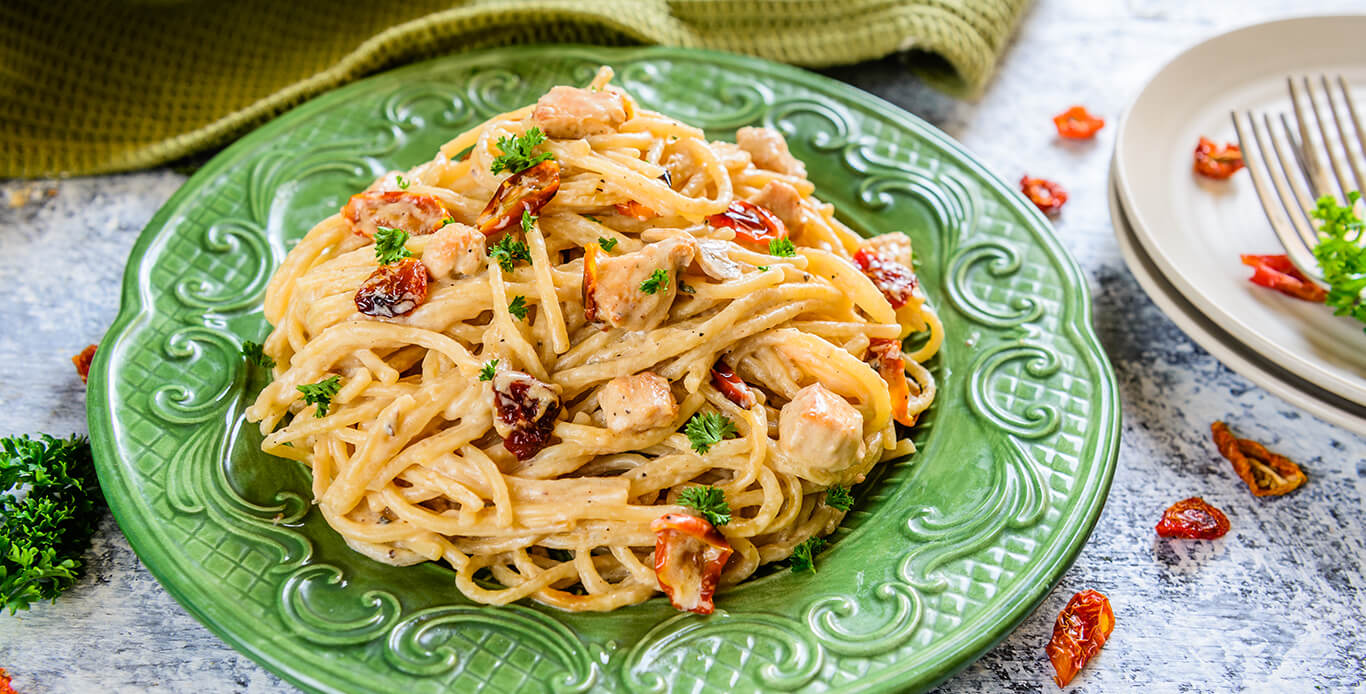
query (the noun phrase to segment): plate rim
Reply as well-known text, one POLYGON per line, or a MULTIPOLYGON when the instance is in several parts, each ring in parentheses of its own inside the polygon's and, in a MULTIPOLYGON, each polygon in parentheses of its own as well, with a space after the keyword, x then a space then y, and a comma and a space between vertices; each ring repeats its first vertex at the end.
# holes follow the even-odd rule
POLYGON ((1123 145, 1130 137, 1131 114, 1149 95, 1156 81, 1175 71, 1195 52, 1240 34, 1288 24, 1330 23, 1343 20, 1366 23, 1366 14, 1331 14, 1327 15, 1292 15, 1241 25, 1194 43, 1175 55, 1151 74, 1121 116, 1116 135, 1112 159, 1112 178, 1135 239, 1148 257, 1167 277, 1167 281, 1197 310, 1208 320, 1259 357, 1289 371, 1291 366, 1300 368, 1326 383, 1339 384, 1337 388, 1323 387, 1329 393, 1360 405, 1366 405, 1366 377, 1355 384, 1327 371, 1317 362, 1280 347, 1236 315, 1223 310, 1205 291, 1176 270, 1177 265, 1149 230, 1151 226, 1145 219, 1142 210, 1134 204, 1134 194, 1124 165, 1126 149, 1123 145))
MULTIPOLYGON (((862 107, 956 155, 964 167, 1008 194, 1006 204, 1032 220, 1034 245, 1042 246, 1075 299, 1059 313, 1059 322, 1083 355, 1096 361, 1097 413, 1092 421, 1097 433, 1090 484, 1077 487, 1078 500, 1067 524, 1058 526, 1057 534, 1065 539, 1041 554, 1014 599, 1000 608, 982 628, 936 644, 950 655, 924 667, 923 686, 928 690, 967 667, 1007 636, 1041 604, 1078 557, 1095 528, 1108 497, 1118 463, 1122 413, 1116 374, 1094 327, 1091 290, 1084 273, 1045 217, 961 144, 928 122, 877 96, 824 75, 768 60, 721 51, 664 46, 610 47, 575 44, 531 44, 443 56, 384 71, 310 99, 244 135, 216 155, 180 187, 146 224, 130 251, 121 284, 120 310, 101 342, 92 369, 87 419, 102 488, 124 485, 124 471, 116 459, 110 364, 119 341, 152 316, 154 306, 137 284, 159 233, 191 192, 235 163, 262 138, 275 135, 291 122, 323 108, 342 95, 363 91, 375 82, 442 62, 478 62, 506 56, 563 49, 611 62, 647 56, 697 58, 758 68, 862 107)), ((329 690, 335 686, 303 672, 225 627, 191 597, 204 591, 191 581, 179 581, 156 535, 133 521, 139 518, 130 499, 119 497, 108 506, 142 563, 176 601, 220 639, 286 681, 306 689, 329 690), (144 557, 146 546, 163 550, 144 557)), ((846 691, 896 690, 907 670, 892 666, 848 685, 846 691)))

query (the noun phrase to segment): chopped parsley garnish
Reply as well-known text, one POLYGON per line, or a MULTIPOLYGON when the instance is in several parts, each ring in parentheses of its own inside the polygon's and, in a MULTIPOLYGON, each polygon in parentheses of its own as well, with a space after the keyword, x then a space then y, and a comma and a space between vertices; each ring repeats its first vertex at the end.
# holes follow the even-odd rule
POLYGON ((375 255, 381 265, 388 265, 396 263, 413 255, 404 247, 410 235, 405 230, 385 227, 377 227, 374 238, 375 242, 375 255))
POLYGON ((602 223, 600 219, 592 215, 581 215, 585 218, 595 223, 601 224, 602 223))
POLYGON ((827 545, 823 539, 816 537, 811 537, 795 547, 789 560, 792 571, 797 572, 815 572, 814 557, 827 545))
POLYGON ((518 320, 523 320, 527 317, 528 307, 526 304, 526 296, 518 295, 510 302, 507 308, 510 314, 518 320))
POLYGON ((83 569, 83 556, 101 515, 102 502, 89 444, 85 438, 55 439, 47 434, 35 440, 25 436, 0 438, 0 608, 8 608, 12 615, 38 601, 52 600, 75 583, 83 569))
POLYGON ((828 506, 844 511, 848 511, 854 505, 854 498, 849 489, 841 485, 834 485, 826 490, 824 496, 824 503, 828 506))
POLYGON ((319 418, 326 416, 333 397, 337 394, 340 388, 340 377, 335 375, 316 383, 297 386, 297 390, 303 395, 306 404, 316 405, 314 417, 319 418))
POLYGON ((655 294, 663 288, 667 286, 669 279, 668 272, 662 268, 656 270, 645 280, 639 286, 640 291, 646 294, 655 294))
POLYGON ((696 291, 693 287, 689 285, 680 279, 677 284, 678 291, 685 294, 691 295, 695 295, 696 291))
POLYGON ((692 449, 699 454, 706 454, 712 446, 727 438, 734 436, 737 432, 733 423, 729 418, 717 412, 696 413, 685 425, 684 432, 689 440, 692 449))
POLYGON ((442 227, 455 223, 454 219, 450 217, 446 217, 441 220, 442 227))
POLYGON ((495 371, 499 361, 498 359, 493 359, 483 365, 479 377, 478 381, 491 381, 495 374, 495 371))
POLYGON ((610 252, 617 246, 619 240, 615 238, 606 238, 598 237, 598 245, 605 251, 610 252))
POLYGON ((401 175, 396 175, 396 180, 398 187, 402 190, 406 190, 409 186, 409 182, 401 175))
POLYGON ((697 511, 699 515, 714 526, 719 526, 727 524, 731 521, 731 510, 721 489, 709 486, 700 486, 686 488, 679 496, 677 501, 680 505, 687 506, 697 511))
POLYGON ((492 161, 491 172, 496 174, 506 170, 515 174, 542 162, 554 158, 550 152, 534 153, 533 149, 544 141, 545 137, 543 132, 537 127, 533 127, 520 136, 500 138, 497 143, 498 148, 504 153, 492 161))
POLYGON ((488 255, 495 260, 504 272, 511 272, 516 266, 518 262, 530 262, 529 250, 526 244, 515 240, 509 235, 505 235, 488 250, 488 255))
POLYGON ((529 210, 524 208, 522 212, 521 221, 520 223, 524 233, 529 233, 532 229, 538 217, 530 214, 529 210))
POLYGON ((761 272, 765 272, 769 270, 771 266, 763 265, 761 266, 757 266, 757 269, 761 272))
POLYGON ((250 362, 266 368, 273 368, 276 362, 269 356, 264 354, 262 345, 252 341, 243 341, 241 350, 246 359, 250 362))
POLYGON ((1332 196, 1321 197, 1310 215, 1321 223, 1319 227, 1319 241, 1313 251, 1325 281, 1330 286, 1325 303, 1334 309, 1335 315, 1349 315, 1362 322, 1366 322, 1366 302, 1361 294, 1366 290, 1366 248, 1361 247, 1363 221, 1354 214, 1353 205, 1362 197, 1359 191, 1347 193, 1347 206, 1338 206, 1332 196))
POLYGON ((791 240, 786 238, 769 239, 769 255, 780 257, 792 257, 796 255, 795 247, 791 240))

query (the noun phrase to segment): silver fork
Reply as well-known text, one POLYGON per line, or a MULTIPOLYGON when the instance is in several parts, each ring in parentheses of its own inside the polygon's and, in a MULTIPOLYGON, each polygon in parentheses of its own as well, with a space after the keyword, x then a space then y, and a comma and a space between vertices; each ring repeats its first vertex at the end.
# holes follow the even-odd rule
POLYGON ((1251 112, 1231 114, 1247 168, 1268 219, 1291 260, 1305 275, 1322 283, 1322 277, 1312 251, 1319 239, 1317 228, 1309 214, 1319 197, 1329 195, 1344 205, 1348 191, 1366 191, 1366 129, 1351 98, 1349 87, 1343 76, 1336 77, 1337 96, 1327 76, 1320 76, 1321 95, 1308 77, 1287 79, 1297 127, 1293 128, 1284 113, 1279 116, 1281 128, 1278 132, 1270 115, 1262 114, 1260 120, 1251 112), (1320 108, 1320 101, 1326 102, 1326 108, 1320 108))

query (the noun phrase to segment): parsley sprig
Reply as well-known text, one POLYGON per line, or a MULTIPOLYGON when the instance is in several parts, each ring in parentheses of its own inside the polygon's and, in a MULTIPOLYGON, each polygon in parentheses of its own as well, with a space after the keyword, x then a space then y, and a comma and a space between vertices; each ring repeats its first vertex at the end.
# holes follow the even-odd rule
POLYGON ((495 374, 496 368, 499 362, 499 359, 493 359, 482 366, 478 380, 481 381, 491 381, 495 374))
POLYGON ((526 318, 529 308, 526 303, 526 296, 518 295, 510 302, 507 308, 510 314, 519 321, 526 318))
POLYGON ((699 454, 706 454, 712 446, 727 438, 736 435, 736 429, 733 422, 727 417, 717 412, 696 413, 685 425, 684 432, 689 440, 692 449, 699 454))
POLYGON ((521 135, 513 137, 502 137, 497 142, 497 146, 503 153, 492 161, 491 172, 496 174, 506 170, 515 174, 542 162, 554 158, 550 152, 534 153, 534 148, 545 141, 544 133, 537 127, 533 127, 521 135))
POLYGON ((655 270, 649 277, 640 284, 639 288, 642 293, 653 295, 668 285, 669 277, 667 270, 660 268, 655 270))
POLYGON ((504 273, 513 271, 519 262, 530 262, 529 249, 525 243, 515 240, 509 235, 505 235, 488 250, 488 255, 496 261, 504 273))
POLYGON ((340 377, 335 375, 316 383, 297 386, 297 390, 303 395, 306 404, 316 405, 314 417, 319 418, 326 416, 333 398, 340 391, 340 377))
POLYGON ((405 246, 410 234, 400 229, 384 227, 377 227, 374 237, 376 258, 381 265, 391 265, 411 256, 411 253, 405 246))
POLYGON ((397 186, 402 190, 407 190, 410 184, 401 174, 396 174, 396 180, 397 186))
POLYGON ((769 255, 780 257, 794 257, 796 254, 795 247, 791 240, 786 238, 769 239, 769 255))
POLYGON ((841 485, 834 485, 826 490, 824 496, 824 503, 828 506, 844 511, 850 510, 854 503, 854 497, 849 489, 841 485))
POLYGON ((1353 205, 1362 197, 1358 191, 1347 193, 1347 206, 1338 206, 1332 196, 1324 196, 1317 201, 1317 206, 1309 214, 1320 222, 1319 233, 1320 240, 1313 250, 1324 278, 1330 287, 1325 303, 1334 309, 1335 315, 1349 315, 1366 324, 1366 302, 1361 294, 1366 290, 1366 249, 1362 245, 1363 222, 1354 212, 1353 205))
POLYGON ((243 341, 241 349, 243 356, 250 362, 265 368, 272 368, 277 364, 274 360, 263 352, 263 345, 252 341, 243 341))
POLYGON ((529 233, 532 229, 538 217, 530 214, 529 210, 523 208, 520 224, 524 233, 529 233))
POLYGON ((55 439, 47 434, 35 440, 25 436, 0 438, 0 608, 8 608, 11 615, 41 600, 52 600, 75 583, 82 570, 84 553, 98 521, 100 494, 89 444, 85 438, 55 439))
POLYGON ((677 500, 678 504, 692 508, 703 518, 714 526, 721 526, 729 523, 732 517, 730 508, 721 489, 710 486, 688 487, 681 492, 677 500))
POLYGON ((816 537, 811 537, 795 547, 789 559, 790 566, 793 572, 808 572, 815 573, 814 556, 824 549, 826 543, 823 539, 816 537))
POLYGON ((610 252, 617 246, 619 239, 613 238, 608 238, 598 237, 598 245, 605 251, 610 252))

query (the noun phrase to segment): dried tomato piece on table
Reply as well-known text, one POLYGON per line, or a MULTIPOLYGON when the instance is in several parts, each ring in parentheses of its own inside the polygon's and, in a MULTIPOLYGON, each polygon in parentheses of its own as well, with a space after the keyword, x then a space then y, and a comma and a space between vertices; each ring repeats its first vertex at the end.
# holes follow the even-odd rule
POLYGON ((0 668, 0 694, 18 694, 16 690, 12 688, 11 682, 12 678, 6 670, 5 668, 0 668))
POLYGON ((1275 290, 1295 298, 1316 303, 1323 303, 1328 295, 1326 291, 1299 271, 1286 255, 1261 255, 1241 254, 1240 258, 1242 263, 1254 268, 1254 275, 1249 278, 1254 284, 1275 290))
POLYGON ((659 586, 676 609, 702 614, 711 614, 714 608, 713 597, 721 572, 733 551, 725 537, 707 520, 690 514, 669 513, 652 521, 651 529, 656 535, 654 566, 659 586))
POLYGON ((1059 687, 1065 687, 1075 676, 1101 649, 1113 631, 1115 620, 1112 609, 1107 597, 1096 591, 1088 589, 1075 594, 1058 616, 1051 639, 1047 645, 1046 652, 1055 670, 1055 681, 1059 687))
POLYGON ((741 199, 734 199, 726 210, 720 213, 707 217, 707 222, 714 227, 733 229, 740 240, 753 244, 767 244, 769 240, 787 238, 788 233, 784 224, 778 217, 765 208, 741 199))
POLYGON ((391 318, 409 313, 425 302, 428 294, 428 271, 420 261, 414 258, 405 258, 394 264, 380 266, 365 281, 356 292, 354 299, 357 310, 363 314, 375 317, 391 318))
POLYGON ((1057 214, 1068 200, 1068 193, 1058 184, 1043 178, 1032 178, 1026 175, 1022 177, 1020 184, 1022 193, 1044 213, 1051 216, 1057 214))
POLYGON ((1299 487, 1307 481, 1307 476, 1297 464, 1284 456, 1270 452, 1261 443, 1236 437, 1223 421, 1215 421, 1211 426, 1213 439, 1220 453, 1229 460, 1238 476, 1245 482, 1254 496, 1283 495, 1299 487))
POLYGON ((512 176, 503 181, 476 220, 476 227, 488 237, 519 226, 524 213, 535 217, 558 191, 560 183, 560 166, 552 159, 543 161, 512 176))
POLYGON ((90 368, 96 353, 97 346, 93 344, 86 346, 79 354, 72 357, 72 361, 79 376, 83 383, 87 383, 90 368))
POLYGON ((1162 537, 1192 539, 1216 539, 1227 533, 1231 526, 1225 514, 1199 497, 1192 497, 1175 503, 1166 510, 1156 527, 1157 534, 1162 537))
POLYGON ((1090 139, 1105 126, 1105 121, 1089 113, 1085 107, 1077 105, 1052 118, 1059 136, 1070 139, 1090 139))
POLYGON ((1202 135, 1194 151, 1194 157, 1193 168, 1196 173, 1213 179, 1227 179, 1244 167, 1244 159, 1239 145, 1231 143, 1220 146, 1202 135))

